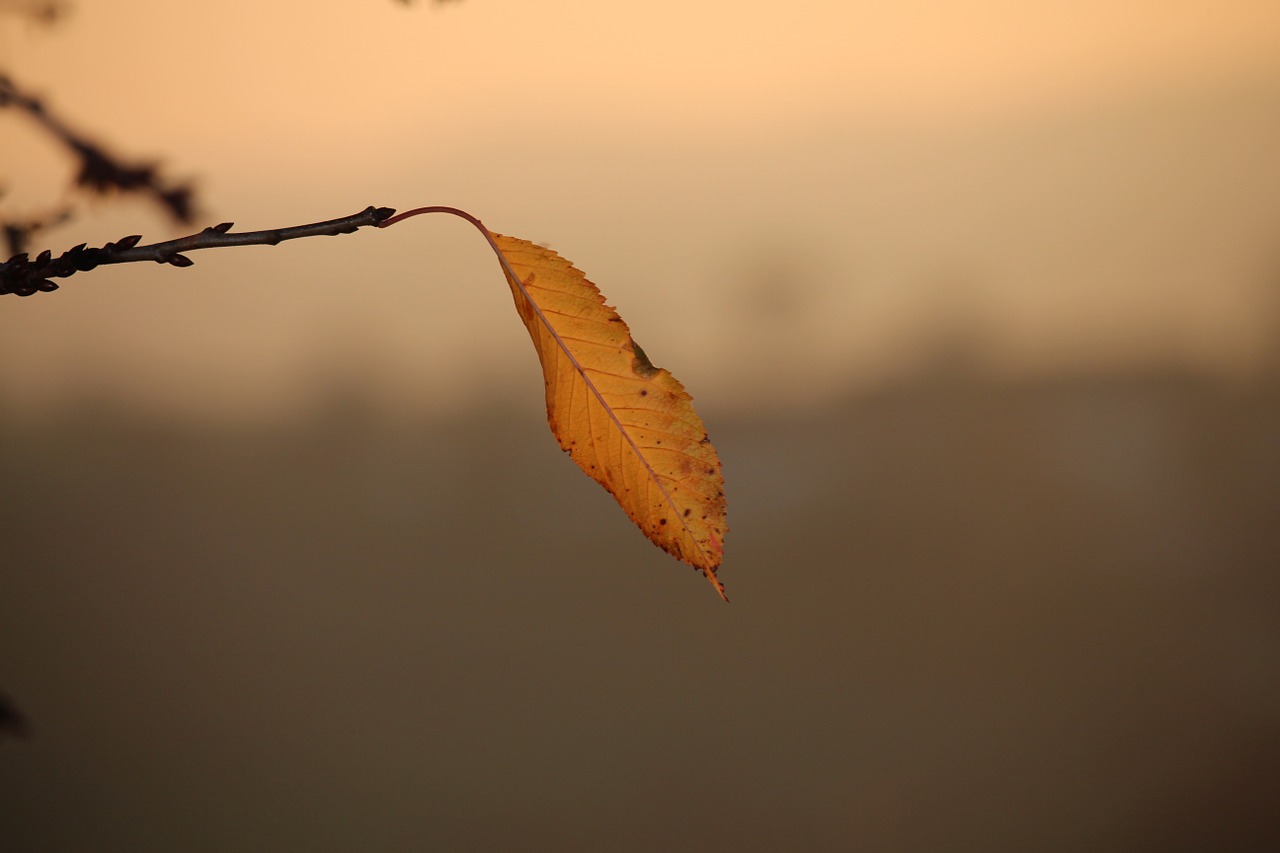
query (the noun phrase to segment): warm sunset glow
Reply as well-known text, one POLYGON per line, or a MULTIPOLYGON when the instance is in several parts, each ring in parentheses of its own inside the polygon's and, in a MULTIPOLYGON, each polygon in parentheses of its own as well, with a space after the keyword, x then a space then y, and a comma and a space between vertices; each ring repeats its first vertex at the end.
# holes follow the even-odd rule
MULTIPOLYGON (((740 374, 746 349, 777 339, 764 371, 788 375, 785 394, 813 400, 916 364, 960 316, 981 326, 972 357, 1000 370, 1023 371, 1064 363, 1176 357, 1228 372, 1252 371, 1274 331, 1271 242, 1279 215, 1280 8, 1271 3, 1007 2, 812 3, 797 12, 770 2, 607 5, 581 0, 399 4, 121 2, 84 4, 50 30, 17 20, 0 21, 2 64, 86 132, 133 156, 161 158, 170 173, 197 178, 207 219, 265 228, 348 214, 367 205, 461 204, 495 228, 550 242, 606 280, 655 353, 695 384, 715 382, 726 404, 756 405, 759 374, 740 374), (660 307, 674 293, 690 310, 676 316, 660 307)), ((4 345, 45 353, 35 366, 0 370, 0 387, 15 404, 44 406, 72 388, 94 388, 157 408, 218 414, 294 409, 335 362, 367 364, 364 383, 392 406, 413 410, 508 382, 521 345, 481 251, 444 224, 421 225, 344 242, 200 256, 193 270, 117 269, 0 314, 4 345)), ((68 165, 18 116, 0 115, 8 206, 37 211, 63 199, 68 165)), ((44 235, 53 249, 140 232, 159 240, 177 233, 142 203, 93 203, 91 216, 44 235)))
POLYGON ((79 271, 50 293, 41 262, 9 267, 0 294, 0 851, 548 851, 1280 851, 1280 610, 1280 3, 1276 0, 257 0, 69 0, 52 28, 13 11, 48 0, 0 0, 0 100, 0 226, 72 208, 74 218, 31 239, 31 255, 143 235, 145 261, 79 271), (28 96, 125 159, 195 183, 199 216, 177 226, 147 197, 90 197, 70 185, 84 160, 52 145, 28 96), (214 228, 180 270, 152 247, 214 228))

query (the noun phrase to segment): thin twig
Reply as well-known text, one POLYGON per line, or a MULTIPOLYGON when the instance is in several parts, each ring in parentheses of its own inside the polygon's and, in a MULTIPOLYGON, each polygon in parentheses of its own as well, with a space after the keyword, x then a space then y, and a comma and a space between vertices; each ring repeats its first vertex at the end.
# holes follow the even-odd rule
POLYGON ((0 14, 9 14, 28 17, 37 23, 47 26, 51 26, 63 18, 69 12, 69 5, 61 0, 4 0, 0 5, 0 14))
POLYGON ((23 91, 8 75, 0 72, 0 108, 11 107, 24 112, 79 159, 80 165, 75 181, 78 185, 101 194, 113 189, 149 194, 175 221, 187 224, 193 220, 193 187, 188 183, 174 184, 163 178, 154 164, 128 164, 109 154, 106 150, 75 131, 64 121, 50 111, 40 99, 23 91))
POLYGON ((28 245, 38 233, 52 227, 63 224, 72 218, 72 209, 65 205, 40 216, 34 216, 21 220, 0 220, 0 233, 3 237, 9 253, 15 255, 26 251, 28 245))
POLYGON ((194 262, 182 253, 201 249, 253 245, 276 245, 283 241, 315 236, 334 236, 353 232, 362 227, 379 225, 394 215, 394 209, 369 207, 357 214, 321 222, 276 229, 233 233, 229 222, 209 227, 196 234, 168 241, 139 246, 140 236, 133 235, 97 248, 87 248, 83 243, 55 258, 46 250, 33 261, 23 252, 0 265, 0 295, 9 294, 24 296, 56 290, 60 286, 50 279, 63 278, 109 264, 149 261, 181 267, 191 266, 194 262))
POLYGON ((28 724, 25 718, 4 694, 0 692, 0 735, 11 734, 17 737, 26 738, 28 731, 28 724))

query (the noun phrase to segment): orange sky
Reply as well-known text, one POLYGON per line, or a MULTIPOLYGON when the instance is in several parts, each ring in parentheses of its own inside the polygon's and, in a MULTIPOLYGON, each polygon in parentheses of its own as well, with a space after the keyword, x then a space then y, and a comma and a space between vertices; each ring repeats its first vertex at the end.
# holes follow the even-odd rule
MULTIPOLYGON (((52 30, 13 20, 0 21, 0 63, 80 126, 132 155, 162 157, 171 174, 197 177, 210 222, 233 219, 246 228, 302 223, 378 205, 460 204, 502 231, 553 244, 597 281, 659 363, 673 368, 701 399, 714 386, 727 405, 752 405, 783 391, 809 400, 910 368, 957 316, 977 324, 987 360, 1014 371, 1076 360, 1187 358, 1215 369, 1248 370, 1265 345, 1280 205, 1276 107, 1280 97, 1280 5, 1264 2, 810 2, 798 13, 774 2, 602 4, 577 0, 402 6, 387 0, 174 3, 116 0, 82 3, 52 30)), ((38 368, 0 370, 0 392, 20 406, 41 406, 76 387, 158 408, 209 414, 284 410, 306 401, 311 377, 347 364, 348 380, 411 409, 475 395, 493 383, 524 382, 537 371, 495 267, 461 225, 418 221, 389 232, 286 248, 202 254, 187 272, 142 268, 94 272, 55 296, 8 302, 0 316, 0 346, 39 354, 38 368)), ((6 210, 33 211, 61 199, 66 167, 17 116, 0 116, 6 210)), ((53 248, 140 232, 159 240, 175 232, 142 204, 100 203, 72 226, 46 235, 53 248)))

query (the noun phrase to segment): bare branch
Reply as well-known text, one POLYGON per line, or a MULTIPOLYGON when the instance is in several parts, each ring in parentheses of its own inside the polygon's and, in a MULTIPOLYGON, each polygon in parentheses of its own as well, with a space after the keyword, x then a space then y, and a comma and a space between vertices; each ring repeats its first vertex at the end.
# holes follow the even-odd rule
POLYGON ((26 737, 28 732, 28 724, 25 718, 11 701, 4 694, 0 692, 0 735, 11 734, 17 737, 26 737))
POLYGON ((72 217, 71 208, 63 206, 41 216, 34 216, 19 220, 8 220, 0 219, 0 233, 7 244, 9 253, 17 254, 25 251, 35 235, 44 230, 64 223, 72 217))
POLYGON ((100 194, 113 189, 149 194, 176 222, 189 223, 193 220, 193 188, 189 183, 175 184, 161 178, 155 164, 127 164, 108 154, 105 150, 74 131, 63 121, 49 112, 39 99, 22 91, 7 75, 0 73, 0 108, 9 107, 16 108, 26 113, 79 159, 80 167, 76 177, 77 184, 100 194))
POLYGON ((196 234, 168 241, 139 246, 140 235, 129 236, 97 248, 87 248, 83 243, 54 258, 47 249, 33 261, 23 252, 0 265, 0 295, 12 294, 26 297, 38 292, 51 292, 60 286, 51 279, 68 277, 103 265, 147 261, 184 267, 194 264, 183 252, 211 248, 254 245, 275 245, 283 241, 314 236, 333 236, 350 233, 367 226, 378 226, 394 214, 394 209, 369 207, 357 214, 321 222, 276 229, 234 233, 229 230, 233 224, 229 222, 209 227, 196 234))
POLYGON ((3 0, 0 4, 0 14, 9 14, 27 17, 40 24, 50 26, 58 22, 68 13, 70 5, 60 0, 3 0))

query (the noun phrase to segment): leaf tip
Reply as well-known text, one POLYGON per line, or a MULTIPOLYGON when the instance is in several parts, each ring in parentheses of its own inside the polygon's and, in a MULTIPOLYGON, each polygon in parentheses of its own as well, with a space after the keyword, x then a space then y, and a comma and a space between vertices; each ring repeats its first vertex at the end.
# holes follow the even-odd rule
POLYGON ((731 603, 727 595, 723 583, 719 581, 713 569, 708 569, 703 572, 712 584, 721 598, 726 603, 731 603))

